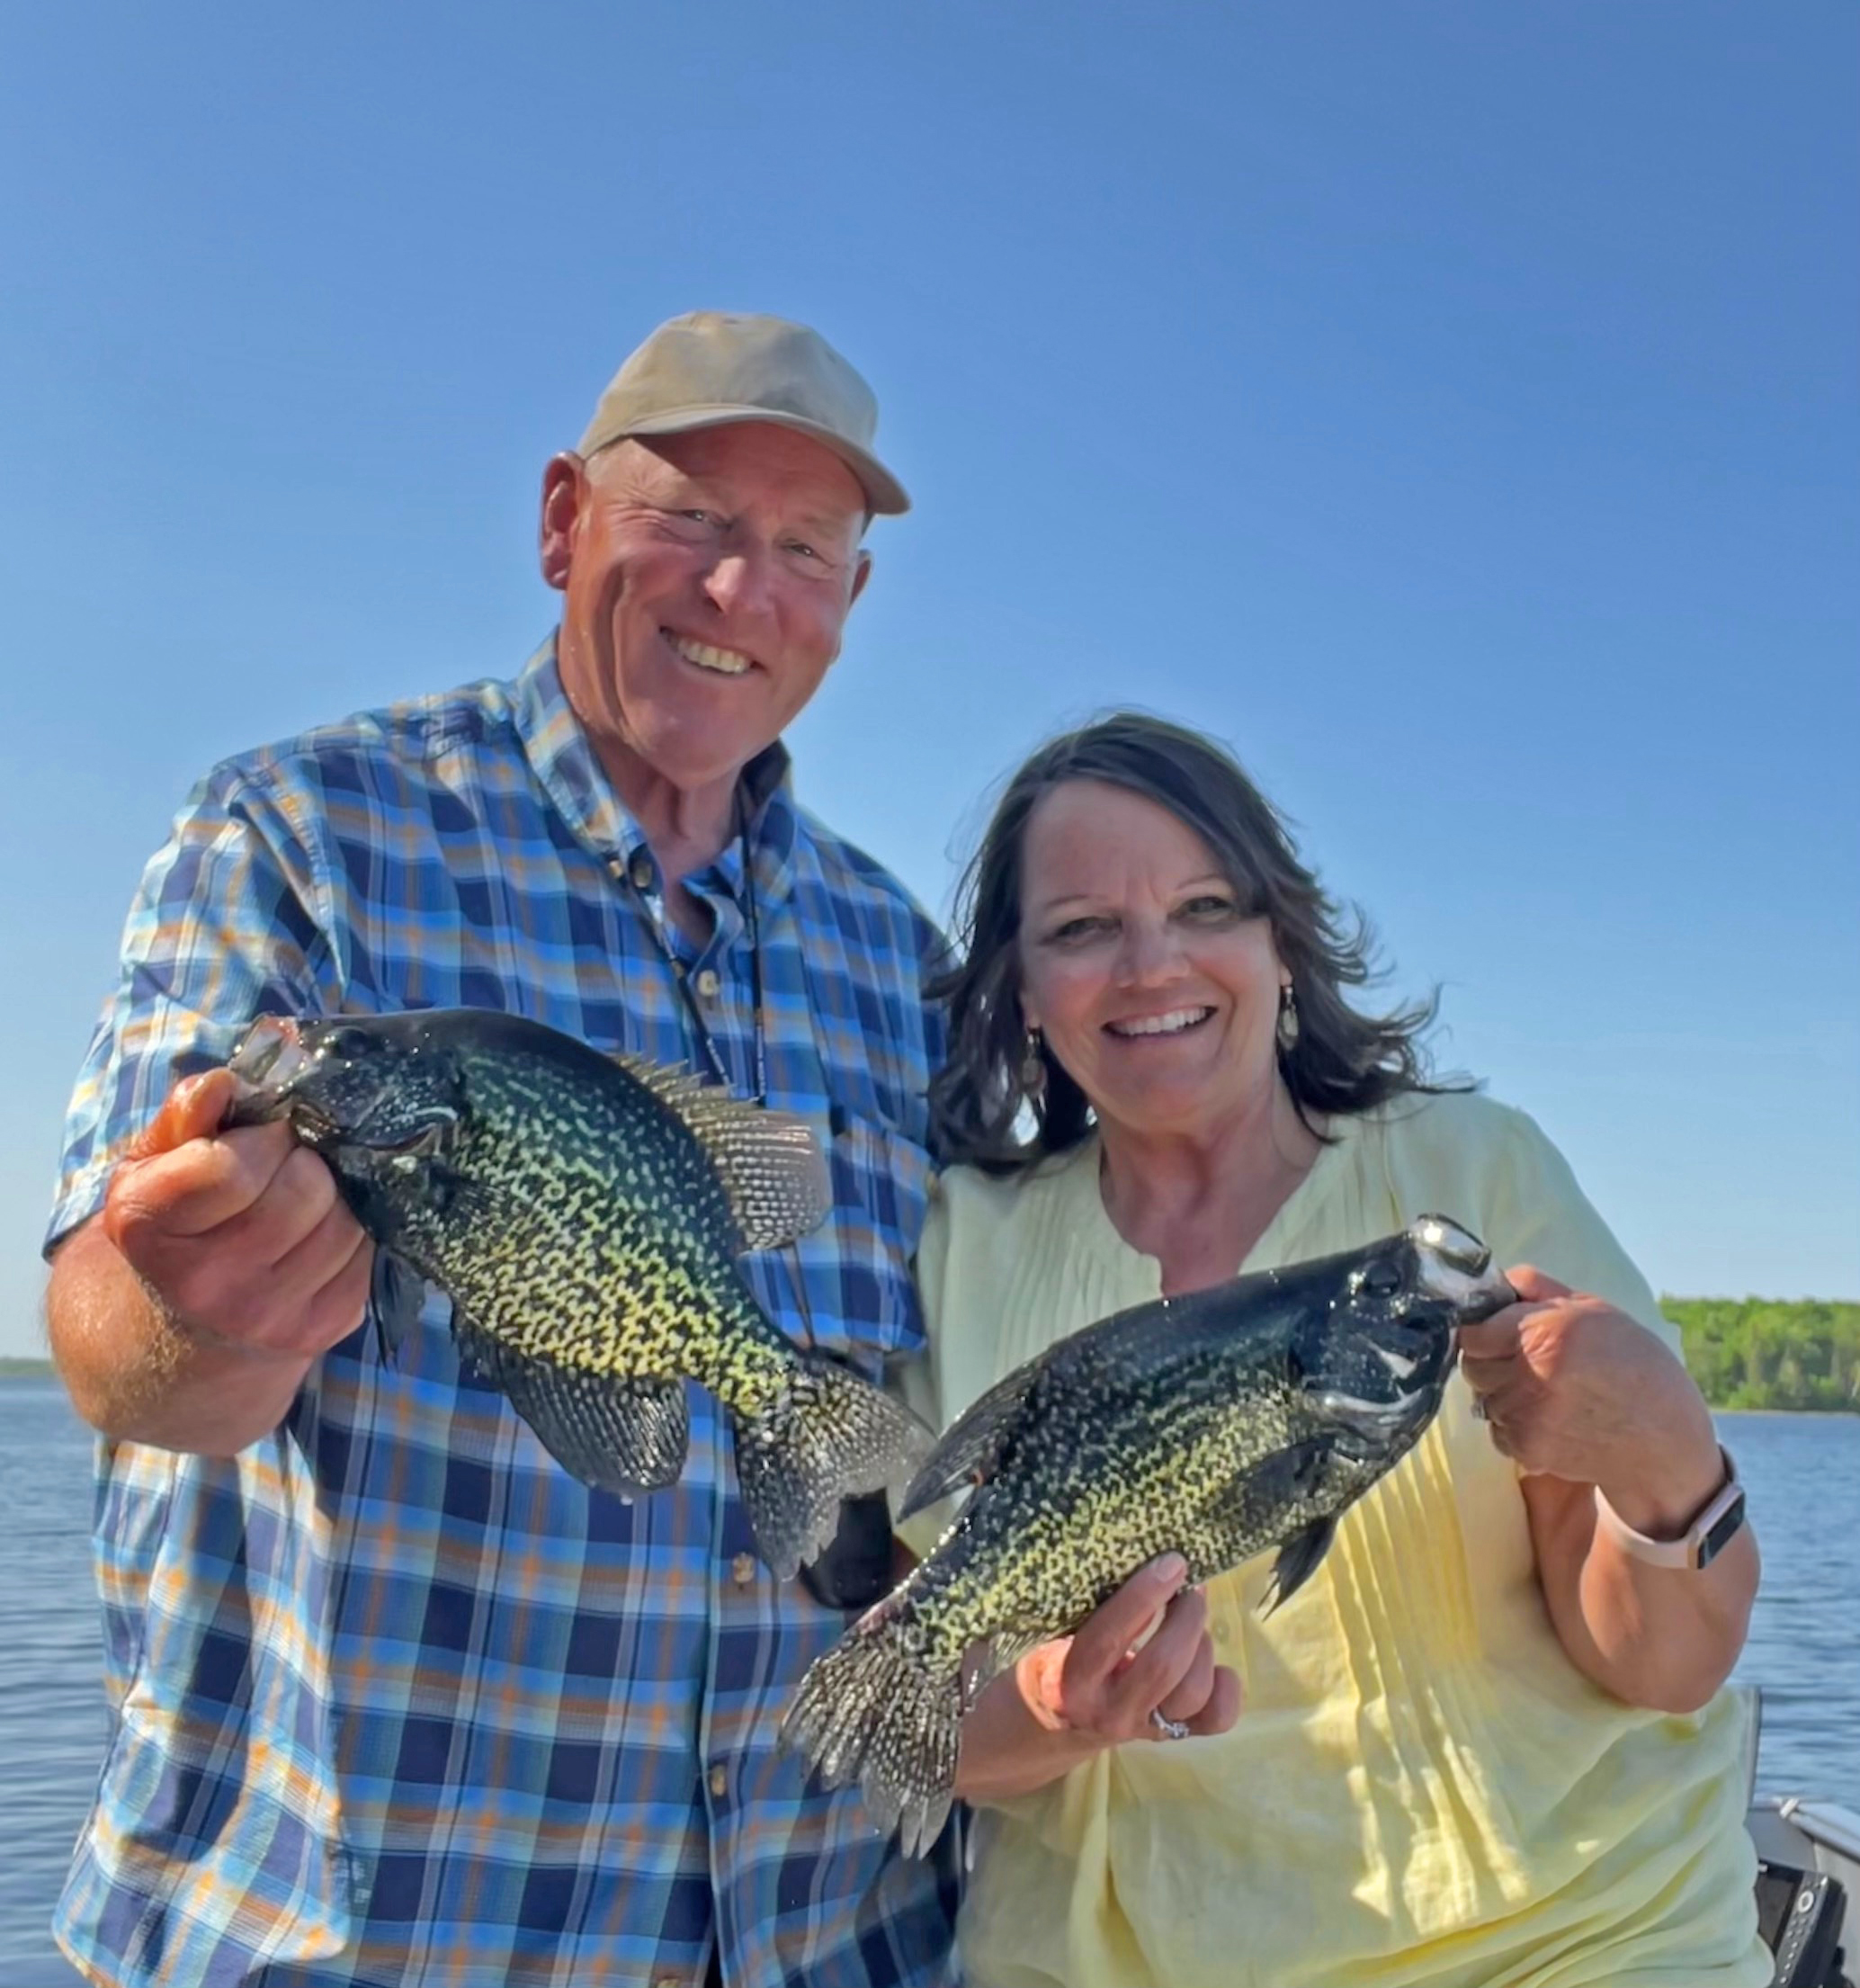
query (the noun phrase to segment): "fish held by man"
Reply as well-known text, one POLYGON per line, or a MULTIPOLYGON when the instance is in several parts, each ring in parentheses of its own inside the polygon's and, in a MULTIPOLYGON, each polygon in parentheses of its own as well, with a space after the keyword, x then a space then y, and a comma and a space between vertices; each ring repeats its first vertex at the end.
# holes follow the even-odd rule
POLYGON ((734 1099, 720 1087, 630 1057, 613 1057, 525 1017, 479 1010, 426 1010, 379 1017, 256 1021, 229 1063, 241 1086, 231 1123, 284 1122, 332 1167, 344 1198, 377 1244, 373 1311, 386 1347, 414 1323, 427 1279, 451 1297, 455 1340, 571 1476, 627 1497, 675 1482, 688 1446, 687 1377, 714 1394, 732 1419, 739 1485, 761 1557, 784 1580, 834 1536, 842 1499, 902 1482, 930 1447, 929 1431, 884 1392, 838 1364, 799 1347, 766 1318, 734 1259, 746 1249, 779 1247, 818 1226, 832 1204, 827 1163, 805 1120, 734 1099))
POLYGON ((1340 1515, 1413 1447, 1438 1410, 1457 1356, 1453 1331, 1516 1301, 1480 1240, 1444 1217, 1430 1214, 1368 1247, 1131 1309, 1071 1335, 1001 1380, 952 1425, 906 1492, 902 1518, 973 1485, 971 1495, 936 1547, 809 1670, 783 1721, 783 1736, 833 1787, 857 1783, 881 1829, 901 1826, 908 1852, 934 1840, 952 1800, 961 1717, 985 1682, 1037 1644, 1070 1633, 1145 1562, 1179 1552, 1197 1582, 1277 1547, 1267 1607, 1280 1607, 1312 1575, 1330 1545, 1340 1515))

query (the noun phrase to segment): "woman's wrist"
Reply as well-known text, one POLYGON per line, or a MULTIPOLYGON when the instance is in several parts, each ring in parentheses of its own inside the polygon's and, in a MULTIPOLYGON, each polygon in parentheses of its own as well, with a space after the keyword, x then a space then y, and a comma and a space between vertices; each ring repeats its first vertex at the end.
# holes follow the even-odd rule
POLYGON ((1600 1478, 1596 1487, 1625 1527, 1655 1540, 1682 1537, 1699 1512, 1724 1485, 1726 1470, 1723 1454, 1709 1424, 1703 1436, 1664 1455, 1650 1468, 1600 1478))

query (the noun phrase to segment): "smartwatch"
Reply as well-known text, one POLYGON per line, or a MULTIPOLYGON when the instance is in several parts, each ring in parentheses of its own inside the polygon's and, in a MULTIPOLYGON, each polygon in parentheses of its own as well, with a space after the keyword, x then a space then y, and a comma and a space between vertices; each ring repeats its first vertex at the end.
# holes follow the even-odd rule
POLYGON ((1711 1563, 1741 1528, 1746 1518, 1745 1494, 1730 1453, 1720 1446, 1725 1478, 1721 1487, 1701 1509, 1680 1538, 1659 1541, 1631 1527, 1612 1507, 1598 1485, 1593 1489, 1597 1524, 1632 1558, 1658 1566, 1699 1571, 1711 1563))

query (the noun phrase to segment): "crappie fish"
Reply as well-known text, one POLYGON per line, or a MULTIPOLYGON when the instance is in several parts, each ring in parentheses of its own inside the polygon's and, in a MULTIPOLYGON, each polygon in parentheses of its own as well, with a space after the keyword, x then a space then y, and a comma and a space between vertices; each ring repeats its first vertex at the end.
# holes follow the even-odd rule
POLYGON ((827 1787, 857 1783, 881 1829, 901 1824, 907 1851, 926 1847, 940 1831, 952 1797, 961 1718, 984 1683, 1036 1644, 1070 1633, 1145 1562, 1180 1552, 1195 1583, 1277 1546, 1269 1608, 1287 1600, 1319 1565, 1341 1514, 1411 1449, 1438 1410, 1457 1355, 1452 1330, 1516 1301, 1482 1242, 1447 1219, 1431 1214, 1372 1246, 1128 1310, 1064 1339, 997 1383, 949 1428, 905 1494, 904 1518, 972 1483, 974 1491, 935 1548, 808 1671, 783 1721, 783 1741, 814 1763, 827 1787))
POLYGON ((243 1085, 233 1124, 283 1120, 332 1167, 344 1198, 378 1245, 374 1315, 389 1345, 416 1319, 425 1278, 451 1296, 457 1344, 574 1478, 629 1497, 674 1483, 688 1452, 687 1376, 712 1392, 731 1418, 741 1492, 762 1559, 784 1580, 834 1536, 842 1499, 903 1480, 930 1448, 929 1432, 899 1404, 848 1369, 798 1347, 766 1318, 733 1259, 745 1249, 776 1247, 818 1226, 832 1204, 826 1160, 804 1120, 743 1103, 693 1077, 596 1050, 524 1017, 478 1010, 433 1010, 362 1019, 255 1022, 230 1061, 243 1085))

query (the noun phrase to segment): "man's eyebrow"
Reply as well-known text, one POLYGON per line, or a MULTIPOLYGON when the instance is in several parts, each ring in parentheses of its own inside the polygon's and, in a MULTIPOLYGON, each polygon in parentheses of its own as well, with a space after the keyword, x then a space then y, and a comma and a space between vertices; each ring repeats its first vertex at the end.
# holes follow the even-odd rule
POLYGON ((790 528, 818 535, 828 535, 845 531, 849 525, 856 525, 861 515, 855 509, 838 514, 813 511, 800 514, 790 521, 790 528))

